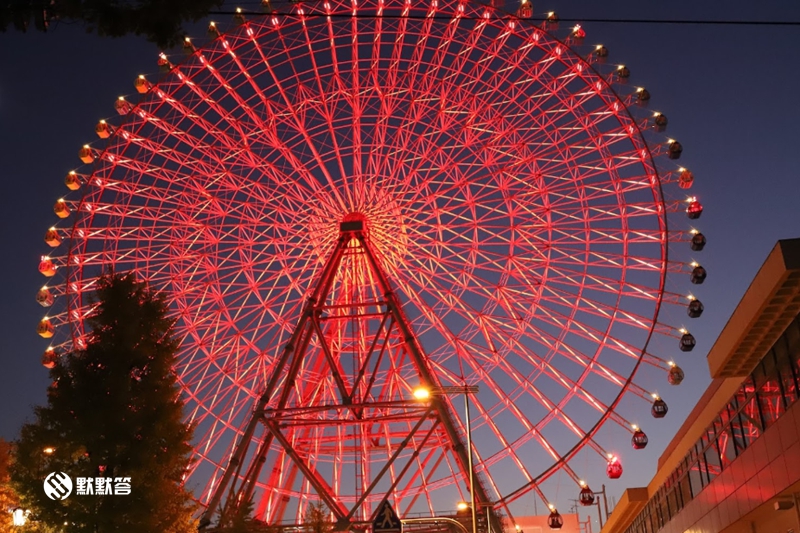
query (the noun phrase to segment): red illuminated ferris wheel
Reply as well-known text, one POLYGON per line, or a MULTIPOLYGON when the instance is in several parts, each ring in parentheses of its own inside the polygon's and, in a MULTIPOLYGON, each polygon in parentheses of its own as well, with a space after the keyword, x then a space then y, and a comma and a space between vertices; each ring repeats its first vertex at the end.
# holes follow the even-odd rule
POLYGON ((614 479, 622 472, 614 435, 632 436, 634 448, 645 447, 647 436, 631 421, 667 413, 648 376, 654 371, 679 384, 684 373, 668 359, 695 346, 683 323, 702 314, 701 302, 684 294, 686 282, 702 283, 706 271, 689 256, 706 242, 686 221, 699 218, 703 206, 680 190, 692 186, 692 173, 675 165, 682 145, 663 136, 666 116, 646 110, 650 92, 628 84, 629 68, 606 62, 606 47, 585 45, 582 28, 559 28, 554 15, 540 24, 526 19, 528 4, 514 17, 482 5, 456 0, 332 0, 293 3, 257 16, 236 15, 234 27, 223 34, 212 24, 210 42, 196 49, 187 39, 184 58, 159 57, 160 79, 137 78, 138 99, 117 101, 120 118, 97 124, 100 142, 80 150, 85 167, 66 177, 71 193, 55 205, 63 222, 46 233, 54 254, 43 259, 39 270, 52 279, 37 297, 52 310, 39 326, 39 333, 56 341, 44 356, 47 365, 83 346, 89 295, 103 267, 133 271, 168 296, 182 346, 177 372, 187 401, 187 416, 196 426, 196 463, 186 482, 209 508, 253 498, 257 517, 272 523, 298 520, 311 501, 322 500, 342 524, 368 520, 386 497, 401 516, 438 511, 468 497, 473 475, 476 505, 504 509, 527 493, 553 503, 548 484, 558 477, 591 481, 588 456, 614 479), (468 394, 469 421, 458 393, 468 394), (414 397, 420 386, 430 392, 427 398, 414 397))

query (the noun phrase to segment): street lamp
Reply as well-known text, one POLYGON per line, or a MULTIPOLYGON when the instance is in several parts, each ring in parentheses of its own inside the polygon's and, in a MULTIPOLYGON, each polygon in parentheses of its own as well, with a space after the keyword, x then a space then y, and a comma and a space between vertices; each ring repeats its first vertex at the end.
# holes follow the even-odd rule
POLYGON ((11 510, 12 518, 12 522, 13 526, 24 526, 27 522, 28 516, 31 512, 29 510, 25 510, 21 508, 16 508, 11 510))
MULTIPOLYGON (((477 533, 476 503, 474 489, 474 476, 472 446, 471 425, 469 402, 469 395, 478 393, 478 386, 465 385, 461 386, 425 387, 424 386, 414 389, 413 394, 414 398, 421 401, 429 400, 434 396, 458 395, 463 393, 464 397, 467 444, 467 452, 470 500, 469 505, 471 511, 472 533, 477 533)), ((487 525, 490 519, 488 515, 489 512, 487 507, 487 525)))

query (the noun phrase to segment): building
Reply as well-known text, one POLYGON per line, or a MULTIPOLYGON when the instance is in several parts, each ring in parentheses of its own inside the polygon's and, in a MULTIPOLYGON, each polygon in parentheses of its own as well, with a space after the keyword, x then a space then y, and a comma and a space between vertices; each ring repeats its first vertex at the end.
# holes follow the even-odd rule
POLYGON ((757 274, 708 355, 712 382, 659 460, 656 474, 647 488, 627 489, 604 526, 601 533, 800 533, 800 400, 800 239, 779 241, 757 274))
MULTIPOLYGON (((548 515, 541 515, 539 516, 526 516, 514 517, 514 527, 507 527, 506 531, 521 533, 549 533, 552 531, 548 524, 548 515)), ((567 513, 562 513, 563 525, 559 531, 562 533, 581 533, 586 530, 580 522, 577 514, 567 513)))

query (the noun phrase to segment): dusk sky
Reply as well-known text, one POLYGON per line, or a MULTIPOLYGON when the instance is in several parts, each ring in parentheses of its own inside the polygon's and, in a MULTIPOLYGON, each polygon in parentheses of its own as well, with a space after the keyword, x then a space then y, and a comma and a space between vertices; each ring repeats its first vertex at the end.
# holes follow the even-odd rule
MULTIPOLYGON (((706 313, 691 325, 699 346, 679 362, 688 375, 679 393, 669 390, 670 414, 661 421, 648 421, 649 446, 644 452, 626 455, 626 474, 618 481, 603 480, 615 498, 627 487, 646 485, 655 471, 657 458, 710 381, 705 356, 776 240, 800 236, 800 133, 800 109, 796 95, 800 82, 800 26, 695 25, 586 23, 587 41, 607 45, 612 63, 623 63, 631 69, 631 84, 646 86, 652 95, 651 108, 669 116, 669 136, 679 140, 685 148, 680 162, 695 173, 694 191, 706 208, 696 225, 709 239, 701 258, 710 275, 701 289, 706 313)), ((53 203, 66 192, 62 178, 80 163, 76 154, 84 143, 97 140, 93 130, 97 120, 115 115, 113 104, 117 96, 134 93, 133 80, 140 73, 156 73, 157 48, 141 38, 108 39, 86 34, 80 26, 59 25, 49 33, 0 33, 0 152, 3 162, 0 219, 4 260, 0 266, 4 286, 0 327, 0 406, 0 438, 14 439, 21 424, 31 418, 33 405, 44 403, 48 377, 39 360, 48 343, 36 335, 36 324, 45 312, 33 299, 44 278, 37 270, 39 256, 50 250, 43 241, 44 231, 57 220, 52 210, 53 203)), ((800 3, 789 0, 706 2, 675 0, 670 2, 554 0, 548 3, 534 2, 534 13, 556 10, 563 19, 683 19, 800 21, 800 3)), ((200 24, 196 36, 198 43, 206 39, 200 24)))

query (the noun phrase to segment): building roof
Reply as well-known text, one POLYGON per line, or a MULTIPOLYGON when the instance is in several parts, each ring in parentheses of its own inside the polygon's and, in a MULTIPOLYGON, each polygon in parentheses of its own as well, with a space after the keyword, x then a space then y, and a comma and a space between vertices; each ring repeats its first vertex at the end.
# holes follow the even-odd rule
POLYGON ((744 377, 748 375, 800 310, 800 238, 778 241, 752 282, 708 355, 708 364, 712 378, 744 377))

